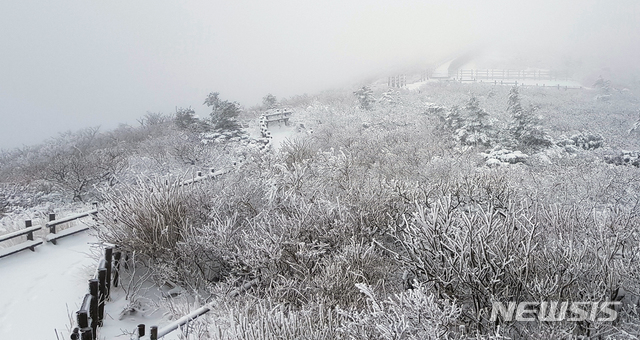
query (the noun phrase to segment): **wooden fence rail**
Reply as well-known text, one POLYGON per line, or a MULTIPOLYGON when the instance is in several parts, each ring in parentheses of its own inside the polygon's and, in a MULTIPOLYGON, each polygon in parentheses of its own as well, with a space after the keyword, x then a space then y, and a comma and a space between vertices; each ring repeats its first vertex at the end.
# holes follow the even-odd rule
POLYGON ((111 286, 117 287, 119 282, 119 270, 121 255, 120 251, 114 251, 115 247, 111 246, 104 247, 104 256, 99 262, 92 279, 88 280, 89 293, 85 294, 80 308, 76 313, 76 326, 69 337, 73 340, 97 340, 98 328, 102 326, 104 322, 104 310, 106 301, 108 301, 110 297, 111 286))
POLYGON ((283 122, 288 126, 289 118, 293 112, 289 109, 276 109, 274 110, 270 110, 266 112, 263 116, 265 120, 266 126, 268 129, 269 123, 278 122, 278 123, 283 122))
POLYGON ((5 241, 26 235, 27 239, 25 242, 6 248, 0 250, 0 258, 2 258, 19 252, 28 249, 35 252, 35 247, 44 243, 44 241, 50 242, 55 245, 58 239, 84 231, 90 228, 86 225, 82 225, 69 228, 57 232, 56 226, 76 220, 84 218, 88 216, 95 216, 98 212, 97 203, 94 203, 94 209, 62 218, 57 219, 55 214, 49 214, 49 221, 42 226, 32 226, 32 220, 25 220, 25 229, 12 232, 4 235, 0 235, 0 242, 5 241), (44 239, 34 239, 33 233, 42 229, 48 229, 49 233, 44 239))
POLYGON ((490 80, 505 80, 509 79, 526 80, 568 80, 568 75, 557 72, 548 70, 522 70, 500 69, 461 69, 457 71, 457 78, 463 81, 490 80))
POLYGON ((186 186, 195 183, 199 182, 205 179, 212 178, 214 179, 221 175, 225 174, 231 171, 231 169, 226 169, 216 170, 212 168, 207 172, 203 173, 202 171, 197 171, 196 176, 191 179, 183 181, 179 183, 178 182, 178 186, 186 186))
MULTIPOLYGON (((214 308, 211 304, 207 304, 172 322, 160 329, 156 326, 151 326, 149 336, 145 338, 145 330, 146 326, 143 324, 138 325, 138 338, 144 340, 157 340, 180 328, 181 327, 187 325, 194 320, 210 311, 214 308)), ((228 293, 228 297, 235 297, 257 285, 260 280, 256 278, 243 284, 242 286, 228 293)))

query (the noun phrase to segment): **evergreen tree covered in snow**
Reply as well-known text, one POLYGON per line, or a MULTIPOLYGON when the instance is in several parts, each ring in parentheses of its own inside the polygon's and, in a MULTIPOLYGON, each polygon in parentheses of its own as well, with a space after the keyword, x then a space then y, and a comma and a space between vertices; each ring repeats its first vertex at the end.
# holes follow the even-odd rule
POLYGON ((367 86, 363 86, 362 88, 357 91, 354 92, 354 94, 357 98, 359 102, 360 106, 360 108, 365 110, 369 110, 373 109, 373 104, 375 103, 375 99, 373 95, 373 91, 367 86))
POLYGON ((236 130, 240 128, 240 126, 237 121, 237 118, 240 112, 240 105, 236 102, 231 102, 219 99, 219 93, 215 92, 211 92, 205 100, 204 104, 213 109, 210 115, 212 124, 215 129, 226 130, 236 130))
POLYGON ((195 115, 195 111, 190 108, 178 108, 176 112, 174 119, 175 125, 180 129, 186 129, 190 128, 194 126, 198 123, 198 119, 195 115))
POLYGON ((521 102, 518 87, 515 86, 511 88, 508 98, 508 106, 507 110, 510 114, 511 120, 509 131, 518 144, 527 147, 545 147, 550 146, 552 142, 547 134, 542 128, 540 120, 535 114, 537 108, 532 106, 528 109, 523 109, 521 102))
POLYGON ((466 117, 464 125, 459 133, 459 137, 463 143, 470 145, 483 145, 488 146, 491 142, 491 126, 488 121, 488 117, 489 115, 487 111, 480 107, 480 102, 476 96, 472 95, 465 107, 466 117))
POLYGON ((478 98, 472 95, 464 107, 453 106, 441 117, 446 128, 451 130, 457 140, 461 143, 467 145, 478 145, 489 146, 493 138, 492 136, 494 133, 492 125, 488 122, 489 113, 481 107, 478 98))
POLYGON ((277 105, 277 98, 273 95, 269 93, 265 97, 264 96, 262 101, 265 109, 272 109, 276 107, 277 105))

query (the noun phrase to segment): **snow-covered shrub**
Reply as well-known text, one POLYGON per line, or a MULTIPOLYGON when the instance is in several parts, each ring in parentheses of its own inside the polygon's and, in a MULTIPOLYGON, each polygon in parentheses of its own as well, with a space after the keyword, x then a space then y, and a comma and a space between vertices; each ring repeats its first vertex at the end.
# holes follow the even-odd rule
POLYGON ((13 184, 5 183, 0 183, 0 218, 6 213, 8 208, 12 203, 15 198, 18 189, 17 185, 13 184))
POLYGON ((556 145, 563 147, 568 151, 571 152, 576 148, 580 148, 586 150, 591 150, 596 149, 602 147, 604 143, 604 139, 601 135, 591 134, 589 133, 585 134, 582 133, 571 136, 570 138, 565 138, 556 143, 556 145))
POLYGON ((485 161, 488 166, 492 166, 505 164, 509 164, 524 163, 530 157, 518 150, 513 151, 506 148, 499 146, 497 146, 490 150, 485 153, 480 154, 485 158, 485 161))
POLYGON ((383 92, 378 102, 383 103, 385 103, 389 105, 394 105, 399 103, 399 91, 392 88, 391 88, 384 92, 383 92))
MULTIPOLYGON (((589 334, 587 329, 575 329, 574 323, 555 323, 551 325, 541 322, 525 323, 500 320, 491 323, 490 318, 493 301, 538 301, 547 299, 571 301, 589 296, 595 299, 609 299, 617 294, 613 287, 628 286, 638 287, 634 278, 639 272, 633 260, 618 252, 640 260, 637 242, 630 235, 631 228, 616 223, 628 223, 636 225, 640 222, 629 209, 617 212, 609 211, 610 215, 601 218, 589 208, 547 202, 534 204, 518 194, 513 183, 497 182, 489 186, 482 178, 475 178, 475 182, 467 182, 463 189, 474 198, 484 185, 484 192, 494 194, 503 190, 496 184, 505 185, 512 196, 502 206, 471 199, 462 206, 454 195, 446 196, 426 207, 422 205, 400 225, 396 226, 396 237, 402 248, 395 258, 415 275, 416 281, 432 283, 435 296, 446 296, 464 311, 457 320, 468 326, 471 333, 494 334, 499 326, 500 332, 507 337, 517 337, 517 334, 546 332, 550 330, 578 335, 589 334), (632 276, 625 275, 627 265, 635 267, 632 276), (625 240, 620 243, 616 240, 605 241, 614 234, 625 240), (637 250, 622 251, 627 245, 637 250)), ((611 332, 615 329, 609 324, 593 324, 592 327, 611 332)), ((634 325, 627 329, 637 329, 637 317, 634 325)), ((635 308, 632 301, 627 311, 635 308)), ((634 318, 633 312, 629 312, 627 317, 634 318)))
POLYGON ((456 132, 457 139, 462 143, 466 145, 480 145, 487 146, 491 144, 493 131, 488 119, 489 114, 479 106, 479 100, 473 94, 464 108, 465 115, 464 124, 456 132))
POLYGON ((435 104, 436 103, 426 103, 426 107, 425 112, 427 114, 436 115, 440 116, 446 112, 447 112, 447 108, 443 106, 435 104))
POLYGON ((454 132, 463 127, 465 120, 459 106, 455 105, 449 109, 439 106, 428 107, 428 112, 432 112, 438 114, 445 127, 446 128, 454 132))
POLYGON ((197 200, 192 188, 178 185, 179 181, 175 179, 161 178, 139 178, 135 184, 122 185, 116 188, 104 189, 101 194, 105 203, 103 207, 104 211, 101 215, 104 228, 101 237, 109 242, 119 245, 128 251, 134 251, 143 256, 150 258, 162 257, 164 253, 170 254, 184 238, 183 232, 192 224, 199 225, 207 222, 206 214, 201 211, 206 210, 207 205, 197 200))
POLYGON ((199 119, 195 115, 195 111, 190 108, 177 108, 174 118, 174 122, 176 126, 180 129, 186 129, 191 128, 197 125, 199 119))
POLYGON ((592 86, 599 91, 597 92, 599 92, 596 98, 597 101, 608 102, 611 100, 611 81, 609 80, 604 80, 601 75, 592 86))
POLYGON ((622 150, 616 155, 608 155, 604 157, 606 164, 621 165, 632 165, 636 167, 640 167, 640 152, 636 151, 632 151, 622 150))
POLYGON ((414 288, 390 296, 385 299, 378 297, 373 289, 365 284, 357 284, 358 290, 367 297, 367 307, 364 311, 348 310, 339 310, 340 314, 346 319, 339 328, 339 332, 349 339, 360 339, 364 340, 373 339, 389 340, 400 339, 416 340, 444 338, 454 327, 462 311, 455 303, 448 300, 438 299, 430 289, 423 284, 416 282, 414 288))
POLYGON ((276 97, 273 95, 269 93, 262 99, 262 105, 264 109, 272 109, 277 107, 278 106, 278 102, 276 97))
POLYGON ((213 311, 208 314, 216 314, 211 317, 209 339, 216 340, 330 340, 341 339, 337 329, 342 318, 336 311, 321 304, 313 303, 301 308, 293 308, 285 304, 274 302, 268 299, 249 298, 246 304, 235 303, 228 311, 213 311))
POLYGON ((45 145, 35 149, 28 160, 30 164, 27 170, 32 180, 44 179, 57 186, 59 190, 71 194, 74 200, 80 201, 84 199, 87 193, 93 190, 94 186, 103 184, 114 185, 117 181, 118 176, 128 167, 128 158, 130 151, 116 140, 112 140, 107 136, 99 133, 97 128, 89 128, 73 133, 69 132, 51 140, 45 145))

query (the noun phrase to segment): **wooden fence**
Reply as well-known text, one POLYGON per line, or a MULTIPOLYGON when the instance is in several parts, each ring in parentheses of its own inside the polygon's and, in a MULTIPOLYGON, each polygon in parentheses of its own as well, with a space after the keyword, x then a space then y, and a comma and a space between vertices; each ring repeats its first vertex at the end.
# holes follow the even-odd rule
MULTIPOLYGON (((99 262, 93 277, 88 283, 89 292, 84 296, 80 308, 76 313, 76 326, 69 337, 73 340, 97 340, 98 328, 103 325, 105 303, 109 300, 111 287, 118 287, 120 266, 123 252, 113 250, 117 247, 111 245, 104 248, 104 256, 99 262)), ((41 226, 32 226, 32 220, 25 221, 25 229, 0 236, 0 242, 26 235, 27 240, 17 245, 0 250, 0 258, 28 249, 34 251, 36 246, 43 244, 45 240, 55 245, 57 240, 89 229, 85 224, 61 230, 57 230, 59 225, 90 216, 96 216, 98 212, 98 205, 94 203, 94 209, 57 219, 55 214, 49 214, 49 221, 41 226), (48 229, 49 233, 42 239, 34 239, 33 233, 43 229, 48 229)), ((160 329, 156 326, 150 327, 149 339, 155 340, 179 328, 211 310, 210 305, 198 309, 160 329)), ((179 186, 186 186, 210 178, 215 178, 232 170, 230 169, 216 170, 212 168, 204 175, 200 170, 194 178, 178 183, 179 186)), ((145 324, 139 324, 137 330, 140 338, 145 336, 145 324)), ((245 290, 249 288, 246 283, 240 290, 245 290)), ((123 264, 127 267, 126 256, 123 264)), ((235 292, 236 296, 241 291, 235 292)))
POLYGON ((568 75, 550 70, 520 70, 498 69, 461 69, 457 71, 456 76, 459 80, 464 81, 495 80, 540 80, 538 81, 549 80, 553 81, 562 80, 569 80, 568 75))
POLYGON ((74 328, 69 339, 76 340, 97 340, 98 327, 103 326, 105 303, 109 300, 110 296, 111 287, 118 287, 119 281, 119 272, 121 256, 121 251, 114 251, 115 246, 108 246, 104 248, 104 256, 99 262, 93 277, 88 283, 89 293, 85 294, 81 307, 76 313, 76 321, 77 327, 74 328))
POLYGON ((524 82, 512 81, 514 82, 500 81, 494 81, 492 82, 488 82, 489 84, 493 83, 495 85, 505 85, 525 87, 543 87, 552 89, 565 90, 574 90, 583 89, 583 87, 581 86, 562 86, 558 84, 551 86, 546 86, 546 84, 539 85, 538 83, 534 84, 528 83, 530 84, 525 84, 524 82))
MULTIPOLYGON (((199 317, 207 313, 213 309, 212 305, 207 304, 174 321, 159 329, 158 326, 151 326, 149 329, 149 335, 146 337, 146 325, 142 324, 138 325, 138 338, 144 340, 157 340, 186 325, 188 328, 188 324, 199 317)), ((248 282, 247 282, 240 287, 230 292, 227 296, 235 297, 257 285, 260 279, 254 279, 248 282)))
MULTIPOLYGON (((183 181, 179 183, 178 182, 178 186, 185 186, 199 182, 205 179, 214 179, 221 175, 225 174, 231 171, 231 169, 226 168, 228 169, 215 170, 214 168, 210 168, 208 172, 203 173, 202 171, 197 171, 196 176, 191 179, 183 181)), ((234 165, 236 164, 234 161, 234 165)))
POLYGON ((90 216, 95 216, 98 212, 97 203, 94 203, 94 209, 65 217, 57 219, 54 213, 49 214, 49 221, 42 226, 32 226, 32 220, 25 220, 25 229, 16 231, 11 233, 0 236, 0 242, 7 241, 21 236, 26 235, 26 241, 10 247, 0 249, 0 258, 8 256, 19 252, 28 249, 35 252, 35 247, 42 244, 46 241, 56 245, 58 239, 84 231, 90 228, 86 225, 82 225, 60 230, 57 227, 63 224, 90 216), (48 229, 49 233, 42 239, 34 239, 34 232, 42 229, 48 229))
POLYGON ((402 74, 404 75, 399 75, 388 77, 388 86, 391 87, 396 87, 398 88, 403 87, 407 85, 406 76, 406 75, 402 74))
POLYGON ((268 129, 270 123, 274 123, 275 122, 279 123, 284 122, 287 126, 289 121, 289 116, 294 112, 289 109, 276 109, 274 110, 270 110, 265 113, 261 118, 261 123, 263 122, 262 120, 264 117, 264 123, 268 129))

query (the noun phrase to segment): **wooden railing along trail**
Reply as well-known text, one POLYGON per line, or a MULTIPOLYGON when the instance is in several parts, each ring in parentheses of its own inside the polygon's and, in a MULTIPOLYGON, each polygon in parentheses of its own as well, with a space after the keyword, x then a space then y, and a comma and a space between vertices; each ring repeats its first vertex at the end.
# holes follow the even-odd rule
POLYGON ((76 220, 91 216, 96 216, 98 212, 97 203, 94 203, 94 209, 65 217, 57 219, 54 213, 49 214, 49 221, 42 226, 32 226, 32 220, 25 220, 25 229, 12 232, 4 235, 0 235, 0 242, 7 241, 21 236, 26 235, 26 241, 10 247, 0 249, 0 258, 14 254, 27 249, 34 251, 36 246, 41 245, 46 241, 56 245, 58 239, 66 237, 89 229, 89 225, 81 225, 58 231, 57 226, 76 220), (34 232, 42 229, 48 229, 49 233, 42 239, 34 239, 34 232))

